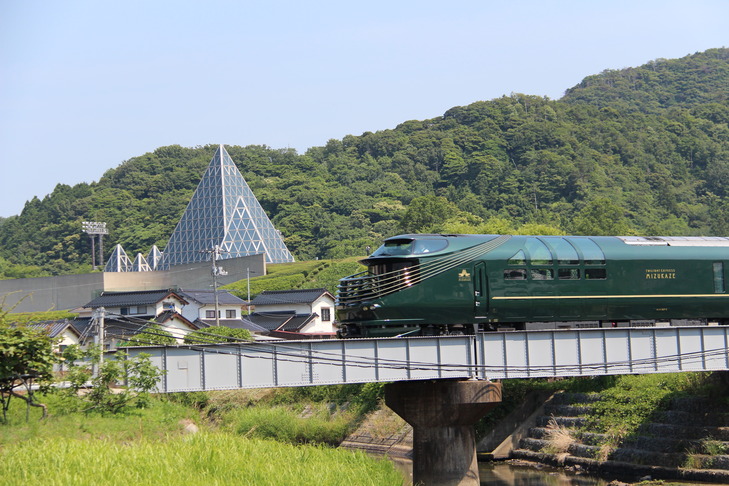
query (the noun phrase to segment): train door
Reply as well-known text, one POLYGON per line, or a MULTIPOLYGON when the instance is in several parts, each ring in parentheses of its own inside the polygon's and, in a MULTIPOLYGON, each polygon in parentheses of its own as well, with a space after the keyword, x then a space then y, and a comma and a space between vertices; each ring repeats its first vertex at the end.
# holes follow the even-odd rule
POLYGON ((474 303, 475 309, 475 317, 488 317, 488 285, 485 265, 482 261, 475 264, 473 271, 474 303))

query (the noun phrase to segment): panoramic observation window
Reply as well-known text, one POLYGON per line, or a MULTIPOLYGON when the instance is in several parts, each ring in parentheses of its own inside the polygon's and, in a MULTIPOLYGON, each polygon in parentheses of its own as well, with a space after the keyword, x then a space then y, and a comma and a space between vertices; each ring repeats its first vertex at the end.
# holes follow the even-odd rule
POLYGON ((553 260, 552 255, 548 247, 541 241, 537 238, 531 237, 526 239, 525 247, 530 257, 530 261, 532 265, 551 265, 553 260))
POLYGON ((558 264, 563 265, 579 265, 579 257, 574 247, 565 239, 561 237, 542 237, 542 239, 547 242, 555 250, 558 264))
POLYGON ((547 268, 532 268, 530 272, 532 280, 554 280, 554 274, 553 269, 547 268))
POLYGON ((393 240, 387 241, 372 254, 373 257, 378 256, 387 256, 408 255, 413 253, 413 239, 404 239, 402 240, 393 240))
POLYGON ((504 280, 526 280, 527 276, 527 272, 526 269, 508 269, 504 271, 504 280))
POLYGON ((444 239, 419 239, 414 241, 413 254, 422 254, 439 251, 445 249, 448 245, 448 241, 444 239))
POLYGON ((523 250, 519 250, 519 251, 510 258, 509 257, 508 264, 511 265, 525 265, 526 263, 526 258, 525 254, 523 250))
POLYGON ((449 245, 448 240, 444 239, 399 239, 397 240, 391 240, 387 241, 381 246, 371 255, 373 257, 384 256, 417 255, 440 251, 444 249, 449 245))
POLYGON ((594 241, 586 237, 575 237, 570 239, 570 243, 572 243, 582 252, 585 264, 598 265, 605 264, 605 257, 602 251, 594 241))

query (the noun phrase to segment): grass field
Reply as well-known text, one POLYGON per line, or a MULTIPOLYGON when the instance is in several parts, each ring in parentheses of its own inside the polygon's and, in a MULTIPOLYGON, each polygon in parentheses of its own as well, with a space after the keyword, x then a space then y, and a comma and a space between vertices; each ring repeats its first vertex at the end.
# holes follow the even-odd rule
POLYGON ((17 401, 11 405, 9 423, 0 427, 0 485, 116 485, 143 484, 166 485, 217 485, 230 484, 253 485, 403 485, 403 478, 390 462, 323 445, 340 441, 355 419, 356 412, 342 412, 336 407, 326 407, 309 397, 322 392, 324 399, 331 399, 332 390, 321 389, 282 394, 270 390, 234 392, 219 394, 192 394, 172 400, 162 397, 152 400, 150 408, 134 410, 122 416, 64 412, 64 402, 53 394, 42 398, 49 405, 50 417, 41 423, 37 410, 31 410, 31 419, 26 424, 24 403, 17 401), (200 432, 186 435, 183 426, 192 422, 198 424, 200 432))

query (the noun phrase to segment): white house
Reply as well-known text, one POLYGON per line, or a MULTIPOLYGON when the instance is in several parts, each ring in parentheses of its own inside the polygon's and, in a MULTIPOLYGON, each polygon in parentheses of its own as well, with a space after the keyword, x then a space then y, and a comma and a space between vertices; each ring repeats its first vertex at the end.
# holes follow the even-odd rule
POLYGON ((270 330, 273 336, 295 339, 318 337, 316 338, 326 338, 335 336, 336 331, 334 327, 334 296, 324 288, 283 291, 263 291, 250 302, 255 308, 255 312, 248 317, 254 323, 270 330))

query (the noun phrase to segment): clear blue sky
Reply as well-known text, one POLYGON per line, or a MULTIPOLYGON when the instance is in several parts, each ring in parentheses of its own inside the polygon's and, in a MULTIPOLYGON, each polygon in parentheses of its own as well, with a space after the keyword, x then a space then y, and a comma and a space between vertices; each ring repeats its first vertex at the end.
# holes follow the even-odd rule
POLYGON ((729 0, 560 1, 536 0, 394 1, 196 1, 0 0, 0 218, 20 213, 27 199, 48 195, 59 182, 70 185, 98 180, 104 172, 128 159, 166 145, 251 144, 294 148, 301 153, 330 139, 392 128, 405 120, 435 118, 450 108, 517 92, 558 98, 588 74, 640 65, 657 58, 676 58, 715 47, 729 47, 729 0))

